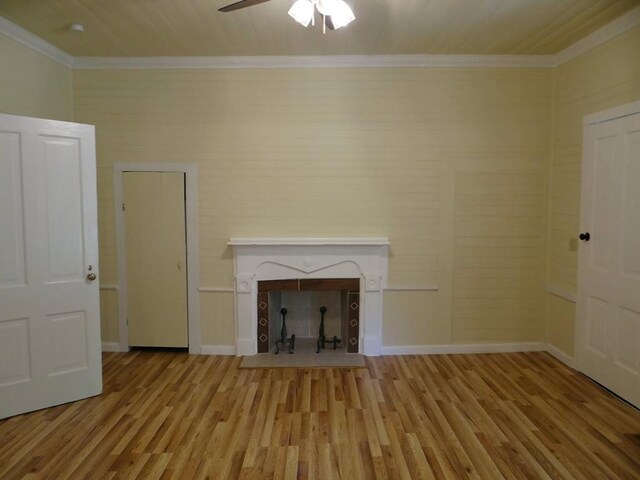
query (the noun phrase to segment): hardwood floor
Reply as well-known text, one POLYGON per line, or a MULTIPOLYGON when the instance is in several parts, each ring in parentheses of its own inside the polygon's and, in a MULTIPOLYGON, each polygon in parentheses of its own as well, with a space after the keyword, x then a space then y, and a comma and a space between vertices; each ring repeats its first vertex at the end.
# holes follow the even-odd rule
POLYGON ((417 356, 367 358, 367 369, 238 369, 241 358, 160 352, 107 353, 104 355, 104 394, 98 397, 0 421, 0 479, 126 478, 165 479, 285 478, 344 479, 375 478, 504 479, 591 479, 640 478, 640 413, 544 353, 417 356))

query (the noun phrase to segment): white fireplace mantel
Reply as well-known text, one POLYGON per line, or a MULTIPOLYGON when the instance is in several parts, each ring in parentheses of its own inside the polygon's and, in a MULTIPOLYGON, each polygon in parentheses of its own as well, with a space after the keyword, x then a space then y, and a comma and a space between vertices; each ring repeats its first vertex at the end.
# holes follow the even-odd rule
POLYGON ((227 244, 233 247, 234 257, 236 317, 236 346, 238 355, 252 355, 257 353, 257 282, 261 280, 339 278, 360 278, 360 353, 367 355, 379 355, 381 350, 383 289, 387 286, 389 242, 387 238, 232 238, 227 244))
POLYGON ((345 238, 341 237, 331 238, 290 238, 231 238, 227 245, 234 246, 244 246, 253 245, 270 246, 295 245, 299 246, 338 245, 363 246, 388 246, 389 242, 388 238, 345 238))

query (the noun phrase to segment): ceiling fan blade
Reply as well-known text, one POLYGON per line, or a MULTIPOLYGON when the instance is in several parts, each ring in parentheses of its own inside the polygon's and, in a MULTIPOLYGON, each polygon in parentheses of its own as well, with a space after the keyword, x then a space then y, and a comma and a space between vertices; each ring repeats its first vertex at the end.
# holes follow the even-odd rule
POLYGON ((230 4, 219 9, 219 11, 224 12, 228 12, 256 5, 266 2, 270 0, 240 0, 240 1, 230 4))

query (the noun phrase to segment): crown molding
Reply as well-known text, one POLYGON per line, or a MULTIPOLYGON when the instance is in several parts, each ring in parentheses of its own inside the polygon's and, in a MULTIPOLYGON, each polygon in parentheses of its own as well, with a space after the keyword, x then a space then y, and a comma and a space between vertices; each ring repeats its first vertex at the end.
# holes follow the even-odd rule
POLYGON ((476 68, 489 67, 547 68, 559 66, 591 50, 640 24, 640 5, 587 36, 555 55, 440 55, 418 54, 383 55, 293 56, 235 56, 201 57, 74 57, 0 15, 0 33, 27 47, 32 49, 69 68, 79 69, 255 69, 318 68, 400 68, 455 67, 476 68))
POLYGON ((71 69, 74 63, 74 57, 70 55, 46 41, 14 23, 4 17, 0 16, 0 33, 15 41, 20 44, 33 50, 71 69))
POLYGON ((417 54, 413 55, 349 55, 325 56, 257 56, 185 57, 76 57, 74 68, 81 69, 247 69, 325 68, 385 68, 448 67, 517 67, 546 68, 555 66, 554 56, 538 55, 529 56, 513 55, 430 55, 417 54))
POLYGON ((555 66, 559 66, 566 63, 620 35, 634 27, 640 25, 640 6, 638 6, 595 31, 555 55, 555 66))

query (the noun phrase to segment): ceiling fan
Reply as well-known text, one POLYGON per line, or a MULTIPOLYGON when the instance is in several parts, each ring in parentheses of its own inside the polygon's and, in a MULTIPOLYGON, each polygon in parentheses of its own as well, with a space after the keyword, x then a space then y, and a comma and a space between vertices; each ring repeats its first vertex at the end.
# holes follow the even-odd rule
MULTIPOLYGON (((355 19, 353 12, 347 3, 343 0, 296 0, 288 12, 289 15, 302 25, 306 27, 310 24, 314 25, 315 9, 323 16, 323 25, 333 30, 346 26, 355 19)), ((268 0, 241 0, 218 9, 222 12, 229 12, 245 8, 267 2, 268 0)))

